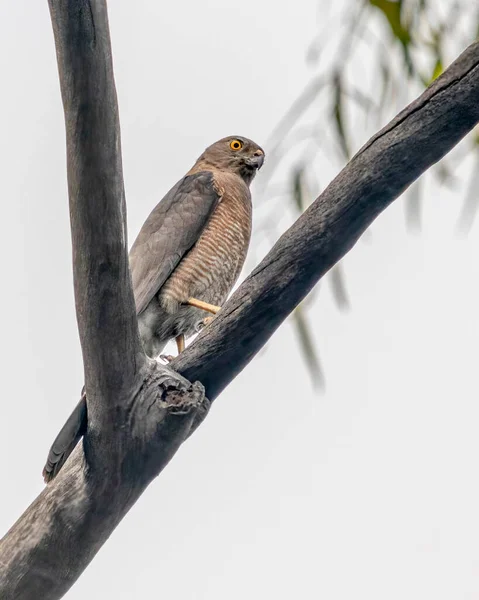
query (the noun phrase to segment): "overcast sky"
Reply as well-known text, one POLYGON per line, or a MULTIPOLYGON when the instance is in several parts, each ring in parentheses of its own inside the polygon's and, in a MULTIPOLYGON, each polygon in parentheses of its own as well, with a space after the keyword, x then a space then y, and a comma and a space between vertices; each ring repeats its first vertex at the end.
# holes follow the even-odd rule
MULTIPOLYGON (((479 334, 478 223, 466 239, 458 239, 454 231, 464 190, 439 190, 427 180, 424 195, 424 230, 419 236, 407 234, 401 199, 373 224, 370 242, 360 242, 343 262, 353 309, 346 315, 338 313, 326 284, 308 313, 328 381, 325 395, 313 392, 290 324, 284 324, 264 350, 218 399, 207 420, 132 509, 66 598, 205 600, 264 598, 350 600, 478 598, 479 592, 479 531, 477 342, 479 334)), ((82 365, 74 310, 65 163, 64 127, 51 26, 46 1, 18 0, 0 3, 0 59, 2 78, 0 113, 2 295, 0 301, 2 396, 0 407, 2 469, 0 534, 7 530, 43 487, 41 472, 50 445, 78 398, 82 383, 82 365)), ((270 0, 160 2, 113 0, 109 6, 116 78, 120 104, 130 242, 153 207, 210 142, 229 134, 246 135, 261 145, 311 75, 304 62, 306 48, 324 14, 317 0, 289 3, 270 0)), ((335 174, 324 164, 323 180, 335 174)))

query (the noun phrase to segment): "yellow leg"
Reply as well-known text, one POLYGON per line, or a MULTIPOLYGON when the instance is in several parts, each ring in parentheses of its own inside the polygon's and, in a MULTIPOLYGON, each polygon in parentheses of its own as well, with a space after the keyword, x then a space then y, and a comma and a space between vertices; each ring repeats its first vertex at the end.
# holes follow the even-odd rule
POLYGON ((177 347, 178 353, 181 353, 185 348, 185 338, 183 334, 181 334, 175 338, 176 340, 177 347))
POLYGON ((187 302, 187 304, 214 314, 218 313, 221 307, 210 304, 194 298, 189 298, 187 302))

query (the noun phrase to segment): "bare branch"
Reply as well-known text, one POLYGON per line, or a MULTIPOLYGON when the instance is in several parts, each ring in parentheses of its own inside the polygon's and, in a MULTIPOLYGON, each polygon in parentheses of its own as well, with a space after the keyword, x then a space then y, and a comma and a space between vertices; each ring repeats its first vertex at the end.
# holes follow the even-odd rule
POLYGON ((424 172, 454 147, 479 121, 479 43, 474 43, 419 97, 398 114, 393 120, 367 142, 318 198, 280 239, 261 263, 239 288, 208 328, 199 335, 196 341, 172 362, 171 366, 191 381, 199 380, 205 385, 207 397, 212 401, 249 362, 284 320, 325 273, 352 248, 361 235, 380 213, 424 172))
POLYGON ((140 343, 130 279, 127 249, 126 214, 122 169, 119 118, 113 72, 106 0, 49 0, 50 9, 55 39, 66 126, 68 179, 71 221, 76 309, 83 355, 89 414, 94 415, 95 408, 121 403, 123 396, 130 396, 139 379, 138 373, 145 360, 140 343))
POLYGON ((209 406, 200 383, 192 385, 177 374, 153 363, 143 387, 131 400, 130 413, 113 440, 89 431, 82 444, 78 445, 71 458, 51 484, 46 487, 0 542, 0 599, 5 600, 57 600, 67 592, 150 482, 170 460, 188 434, 194 420, 199 423, 206 414, 209 406), (92 456, 92 448, 100 448, 102 456, 95 452, 92 456))
POLYGON ((62 471, 25 512, 0 543, 0 597, 4 600, 58 600, 70 587, 151 480, 171 458, 183 440, 204 417, 208 407, 202 386, 188 381, 202 380, 210 398, 215 398, 244 367, 312 287, 354 244, 375 218, 424 171, 447 153, 479 120, 479 44, 472 45, 430 88, 373 138, 359 152, 277 244, 195 342, 172 363, 186 379, 151 361, 141 360, 127 267, 123 191, 119 153, 119 135, 104 1, 50 0, 56 35, 67 123, 70 191, 74 242, 77 309, 89 387, 96 397, 86 436, 62 471), (98 419, 103 398, 116 403, 115 429, 98 419), (122 365, 119 385, 111 381, 122 365), (127 409, 114 396, 123 396, 127 409), (120 336, 114 326, 124 326, 120 336), (143 380, 138 379, 140 361, 143 380))

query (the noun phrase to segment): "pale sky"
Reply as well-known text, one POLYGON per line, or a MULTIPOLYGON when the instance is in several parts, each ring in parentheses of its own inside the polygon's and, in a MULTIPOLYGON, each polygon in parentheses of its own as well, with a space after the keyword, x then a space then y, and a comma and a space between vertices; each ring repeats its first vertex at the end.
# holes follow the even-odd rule
MULTIPOLYGON (((445 191, 426 178, 423 233, 414 236, 406 231, 401 198, 373 224, 371 240, 359 243, 343 261, 353 310, 339 314, 326 282, 308 314, 327 377, 326 394, 314 393, 290 324, 283 325, 265 349, 217 400, 208 418, 136 504, 67 596, 68 600, 95 599, 168 598, 172 600, 214 600, 254 598, 351 600, 478 598, 479 594, 479 485, 476 475, 479 452, 477 359, 479 288, 478 278, 479 226, 476 222, 468 238, 460 240, 454 232, 464 190, 445 191)), ((73 300, 63 118, 51 26, 46 2, 18 1, 0 4, 0 60, 3 82, 0 109, 3 214, 0 239, 4 293, 0 295, 2 392, 0 449, 3 459, 0 534, 4 534, 43 487, 41 472, 50 445, 80 395, 82 367, 73 300)), ((110 2, 110 21, 121 119, 130 244, 150 210, 210 143, 227 134, 244 135, 263 145, 281 116, 312 75, 303 58, 323 14, 316 0, 288 3, 260 0, 161 3, 148 0, 110 2)), ((318 177, 324 184, 336 173, 320 162, 318 177)), ((257 237, 248 267, 259 259, 263 242, 257 237)))

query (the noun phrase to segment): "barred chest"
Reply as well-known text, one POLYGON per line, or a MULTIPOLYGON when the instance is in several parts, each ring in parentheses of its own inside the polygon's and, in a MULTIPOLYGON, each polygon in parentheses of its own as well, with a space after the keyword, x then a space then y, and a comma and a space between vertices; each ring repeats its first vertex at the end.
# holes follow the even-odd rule
POLYGON ((159 299, 164 306, 185 302, 190 296, 209 303, 221 306, 224 302, 238 278, 244 263, 248 249, 251 235, 252 217, 251 195, 248 187, 239 177, 226 173, 218 173, 215 177, 217 188, 223 197, 197 242, 180 263, 171 276, 165 283, 160 292, 159 299))

